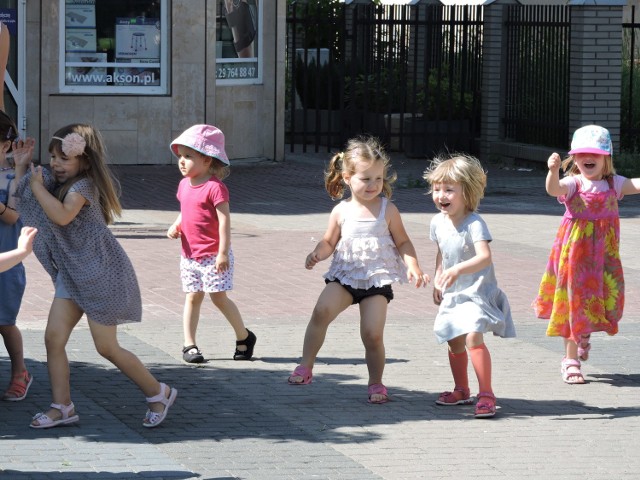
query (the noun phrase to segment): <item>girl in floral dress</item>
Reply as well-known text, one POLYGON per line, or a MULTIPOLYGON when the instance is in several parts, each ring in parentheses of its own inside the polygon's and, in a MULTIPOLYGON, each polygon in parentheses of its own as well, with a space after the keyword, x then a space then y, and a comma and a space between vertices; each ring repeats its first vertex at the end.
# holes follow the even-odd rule
POLYGON ((588 124, 574 133, 568 158, 561 162, 560 156, 554 152, 548 159, 549 171, 546 180, 546 191, 565 205, 566 210, 560 226, 533 306, 538 317, 549 320, 547 335, 564 337, 565 355, 561 363, 561 373, 564 382, 571 384, 585 384, 580 362, 589 358, 590 334, 601 331, 614 336, 618 331, 618 322, 622 316, 624 303, 624 278, 619 252, 619 223, 618 202, 623 196, 640 193, 640 178, 629 179, 615 174, 612 158, 613 149, 609 131, 600 126, 588 124), (560 167, 568 173, 560 180, 560 167))

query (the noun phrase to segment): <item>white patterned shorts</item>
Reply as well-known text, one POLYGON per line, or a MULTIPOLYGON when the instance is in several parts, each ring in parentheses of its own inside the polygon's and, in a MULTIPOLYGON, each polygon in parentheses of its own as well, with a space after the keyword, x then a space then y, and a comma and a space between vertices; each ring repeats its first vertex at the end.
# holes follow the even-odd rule
POLYGON ((216 255, 194 259, 181 257, 180 268, 183 292, 190 293, 203 291, 209 293, 227 291, 233 289, 234 258, 232 250, 229 253, 229 269, 223 273, 216 270, 216 255))

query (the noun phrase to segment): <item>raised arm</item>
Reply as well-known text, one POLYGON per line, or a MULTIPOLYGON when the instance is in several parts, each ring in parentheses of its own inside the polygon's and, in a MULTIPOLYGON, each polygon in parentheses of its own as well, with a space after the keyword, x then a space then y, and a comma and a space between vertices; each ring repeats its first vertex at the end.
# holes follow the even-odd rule
POLYGON ((61 226, 67 225, 73 221, 87 201, 81 194, 74 192, 68 192, 63 201, 59 200, 47 190, 44 184, 43 175, 41 166, 35 167, 31 164, 31 188, 34 196, 49 219, 54 223, 61 226))
POLYGON ((624 195, 631 195, 640 193, 640 178, 627 178, 624 182, 622 186, 621 193, 624 195))
POLYGON ((15 172, 16 173, 15 184, 19 183, 20 179, 25 175, 32 161, 35 144, 35 139, 29 137, 23 140, 21 139, 15 140, 12 146, 12 150, 15 172))
POLYGON ((549 171, 546 178, 546 190, 549 195, 557 197, 568 193, 568 188, 560 183, 560 178, 559 173, 561 165, 561 159, 559 154, 554 152, 548 159, 548 165, 549 171))

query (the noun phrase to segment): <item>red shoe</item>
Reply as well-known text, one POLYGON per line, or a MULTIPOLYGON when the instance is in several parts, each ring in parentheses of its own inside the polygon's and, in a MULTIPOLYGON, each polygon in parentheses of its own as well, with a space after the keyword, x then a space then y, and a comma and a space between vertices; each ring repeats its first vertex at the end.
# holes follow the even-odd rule
POLYGON ((27 395, 29 388, 33 381, 33 377, 25 370, 23 373, 13 377, 8 388, 4 393, 1 400, 10 401, 22 401, 27 395))
POLYGON ((488 392, 481 392, 477 394, 478 401, 475 407, 475 418, 490 418, 495 416, 496 412, 496 397, 492 393, 488 392))
POLYGON ((469 388, 461 387, 456 386, 453 392, 447 391, 441 393, 435 403, 439 405, 449 406, 462 405, 468 405, 473 404, 474 400, 475 399, 470 396, 470 392, 469 388))

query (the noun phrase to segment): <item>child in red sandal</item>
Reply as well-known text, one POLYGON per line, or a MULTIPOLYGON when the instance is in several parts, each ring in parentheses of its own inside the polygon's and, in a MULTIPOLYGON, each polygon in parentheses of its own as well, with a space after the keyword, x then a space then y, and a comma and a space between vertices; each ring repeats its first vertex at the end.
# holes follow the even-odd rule
POLYGON ((17 319, 26 285, 26 276, 25 269, 21 262, 31 251, 36 230, 31 228, 23 228, 20 216, 16 210, 16 199, 14 195, 16 187, 14 163, 10 161, 10 154, 15 158, 26 155, 30 160, 35 142, 31 138, 24 141, 17 140, 17 128, 14 121, 8 115, 0 111, 0 251, 5 253, 0 254, 0 331, 5 346, 11 362, 11 380, 8 388, 2 395, 2 401, 22 401, 26 396, 33 379, 28 372, 24 359, 22 336, 17 324, 17 319))
POLYGON ((438 246, 433 295, 434 301, 440 308, 433 327, 439 343, 447 342, 449 347, 448 356, 455 384, 455 390, 443 392, 435 403, 448 406, 472 404, 474 400, 470 394, 467 366, 470 356, 479 384, 478 401, 475 408, 475 418, 493 417, 496 411, 496 402, 491 383, 491 357, 482 335, 489 332, 502 337, 515 337, 515 330, 507 297, 497 284, 489 244, 492 238, 484 221, 476 212, 486 185, 486 175, 479 161, 471 156, 458 155, 447 159, 435 159, 423 178, 430 183, 433 200, 440 213, 433 217, 430 227, 430 237, 438 246))

